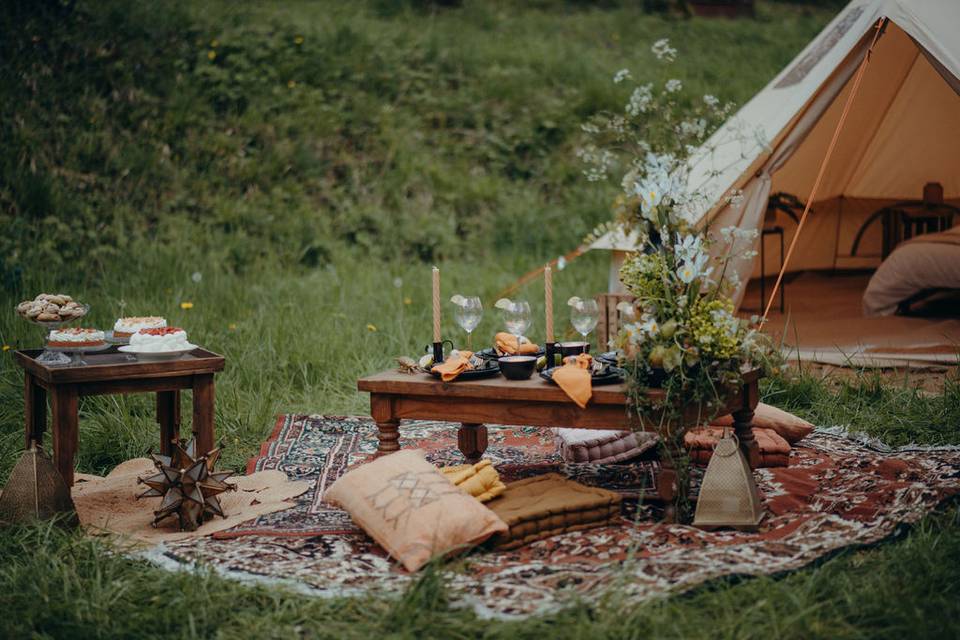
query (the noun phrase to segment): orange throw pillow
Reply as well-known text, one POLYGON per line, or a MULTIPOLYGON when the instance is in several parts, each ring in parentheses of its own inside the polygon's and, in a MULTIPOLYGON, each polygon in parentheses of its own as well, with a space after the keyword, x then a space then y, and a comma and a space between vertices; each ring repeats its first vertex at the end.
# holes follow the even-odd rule
MULTIPOLYGON (((754 428, 763 428, 773 430, 791 444, 796 443, 811 433, 814 428, 812 424, 788 412, 764 403, 759 403, 756 408, 752 424, 754 428)), ((712 422, 711 426, 730 426, 734 423, 731 415, 719 417, 712 422)))
POLYGON ((409 571, 415 572, 437 555, 447 555, 479 544, 494 534, 507 531, 508 527, 496 514, 450 481, 437 469, 426 461, 422 450, 404 450, 379 458, 350 471, 335 482, 325 494, 324 499, 345 509, 355 522, 409 571))

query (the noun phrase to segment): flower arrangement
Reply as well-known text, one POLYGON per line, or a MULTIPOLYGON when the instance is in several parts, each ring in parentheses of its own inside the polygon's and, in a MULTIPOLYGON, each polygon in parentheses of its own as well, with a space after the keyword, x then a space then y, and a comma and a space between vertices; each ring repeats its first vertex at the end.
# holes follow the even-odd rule
MULTIPOLYGON (((594 230, 594 236, 617 227, 637 238, 637 250, 627 257, 620 272, 621 283, 636 297, 635 303, 620 303, 623 326, 614 341, 628 374, 632 409, 647 419, 657 415, 663 451, 670 456, 678 475, 678 491, 686 487, 687 462, 682 444, 683 426, 680 406, 699 406, 699 423, 707 423, 723 407, 728 391, 741 385, 743 367, 777 367, 779 353, 752 322, 737 317, 731 295, 739 285, 732 261, 754 258, 755 231, 730 227, 711 235, 708 225, 698 225, 701 212, 707 208, 706 196, 690 182, 690 156, 701 151, 709 133, 733 109, 710 95, 695 100, 684 96, 681 80, 669 79, 656 91, 652 83, 638 86, 631 93, 622 113, 596 115, 582 127, 591 140, 579 151, 588 180, 602 180, 621 167, 620 191, 614 204, 615 220, 594 230), (663 388, 664 394, 647 394, 650 387, 663 388)), ((667 40, 660 40, 651 47, 655 57, 669 64, 677 54, 667 40)), ((681 519, 689 509, 685 495, 679 495, 677 506, 681 519)), ((613 77, 617 84, 630 80, 630 73, 623 69, 613 77)), ((729 194, 728 201, 736 205, 738 194, 729 194)))

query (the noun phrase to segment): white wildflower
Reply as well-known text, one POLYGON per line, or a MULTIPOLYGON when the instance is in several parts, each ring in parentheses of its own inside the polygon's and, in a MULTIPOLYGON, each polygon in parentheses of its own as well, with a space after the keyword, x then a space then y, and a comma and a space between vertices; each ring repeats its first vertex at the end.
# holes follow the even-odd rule
POLYGON ((618 84, 626 80, 631 79, 630 70, 625 68, 619 70, 614 74, 613 79, 614 84, 618 84))
POLYGON ((665 84, 665 90, 669 93, 674 93, 680 91, 682 88, 682 82, 678 79, 669 79, 665 84))
POLYGON ((710 94, 703 95, 703 100, 706 105, 711 108, 716 108, 720 103, 719 99, 714 96, 710 94))
POLYGON ((626 113, 632 117, 635 117, 644 112, 648 109, 652 101, 652 84, 649 83, 635 88, 625 108, 626 113))
POLYGON ((677 50, 670 46, 670 42, 668 38, 663 38, 656 41, 651 48, 652 53, 660 60, 671 62, 676 59, 677 50))

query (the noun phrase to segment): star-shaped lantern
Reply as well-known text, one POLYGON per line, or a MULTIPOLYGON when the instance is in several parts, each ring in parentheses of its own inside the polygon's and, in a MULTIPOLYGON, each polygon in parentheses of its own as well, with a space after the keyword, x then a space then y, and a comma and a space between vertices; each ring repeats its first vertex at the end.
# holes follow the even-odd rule
POLYGON ((209 517, 216 515, 225 517, 218 496, 225 491, 236 490, 235 486, 224 481, 233 474, 229 471, 214 472, 214 466, 221 452, 220 447, 202 456, 197 456, 195 439, 177 442, 172 457, 150 454, 159 473, 137 481, 150 487, 136 498, 153 497, 162 497, 159 508, 155 512, 153 527, 166 518, 175 515, 179 518, 180 530, 193 531, 209 517))

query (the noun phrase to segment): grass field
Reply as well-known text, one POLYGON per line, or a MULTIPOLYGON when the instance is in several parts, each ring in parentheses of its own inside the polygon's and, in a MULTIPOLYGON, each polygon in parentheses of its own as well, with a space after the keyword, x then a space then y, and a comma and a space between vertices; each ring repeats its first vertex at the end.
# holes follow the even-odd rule
MULTIPOLYGON (((445 293, 480 294, 489 309, 476 335, 489 336, 498 328, 491 298, 527 269, 567 250, 608 213, 611 189, 585 183, 574 157, 579 124, 589 112, 621 104, 610 77, 620 67, 654 80, 650 41, 668 35, 681 53, 672 73, 697 90, 741 103, 759 88, 827 22, 830 10, 761 2, 757 21, 689 21, 644 14, 634 3, 470 2, 448 10, 382 0, 352 3, 81 3, 66 17, 43 3, 18 2, 0 25, 0 177, 0 309, 43 290, 63 290, 92 305, 91 324, 108 327, 118 315, 157 313, 188 329, 193 340, 226 355, 228 366, 217 382, 217 430, 227 447, 225 463, 237 469, 257 449, 278 412, 364 413, 367 400, 353 389, 356 377, 388 366, 395 355, 419 353, 428 339, 429 265, 440 264, 445 293)), ((570 637, 954 637, 958 634, 960 541, 957 510, 948 508, 896 541, 873 550, 852 551, 786 577, 717 585, 627 611, 611 602, 517 623, 485 623, 447 606, 442 581, 431 571, 399 601, 316 600, 278 590, 242 586, 210 575, 173 575, 111 552, 106 544, 41 526, 0 531, 0 636, 56 638, 157 637, 570 637)), ((950 379, 931 394, 917 391, 909 378, 890 380, 866 374, 828 384, 812 373, 797 372, 764 385, 765 399, 823 424, 849 424, 890 442, 960 443, 960 386, 950 379)), ((157 431, 150 399, 123 395, 83 401, 78 470, 99 473, 156 445, 157 431)), ((6 352, 0 356, 0 481, 5 479, 22 445, 22 378, 6 352)), ((606 255, 585 255, 556 276, 557 300, 605 287, 606 255)), ((14 348, 38 345, 41 335, 10 312, 0 314, 0 344, 14 348)), ((536 304, 538 282, 526 294, 536 304)))

